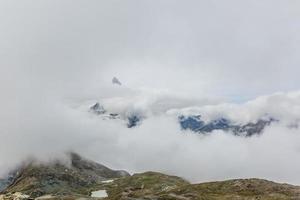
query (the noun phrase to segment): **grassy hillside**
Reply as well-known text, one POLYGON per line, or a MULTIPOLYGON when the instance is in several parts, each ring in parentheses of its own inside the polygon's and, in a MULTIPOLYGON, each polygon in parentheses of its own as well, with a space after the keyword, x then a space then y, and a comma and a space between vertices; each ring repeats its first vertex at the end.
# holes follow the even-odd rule
POLYGON ((257 179, 241 179, 195 184, 191 184, 187 181, 178 177, 155 172, 148 172, 130 175, 124 171, 115 171, 97 163, 83 159, 79 156, 75 154, 71 156, 72 165, 67 167, 61 164, 57 163, 49 165, 42 165, 30 164, 21 169, 13 182, 0 196, 0 200, 42 199, 57 200, 82 200, 86 199, 121 200, 300 200, 300 187, 286 184, 281 184, 265 180, 257 179), (101 190, 108 194, 108 198, 90 198, 91 192, 101 190))

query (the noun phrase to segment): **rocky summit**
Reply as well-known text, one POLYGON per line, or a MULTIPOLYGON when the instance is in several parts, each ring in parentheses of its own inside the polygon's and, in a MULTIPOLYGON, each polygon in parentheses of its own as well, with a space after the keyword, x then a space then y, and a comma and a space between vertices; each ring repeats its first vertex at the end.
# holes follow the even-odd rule
POLYGON ((92 106, 90 107, 90 111, 98 115, 100 115, 106 113, 106 111, 102 105, 101 106, 98 102, 96 103, 92 106))
POLYGON ((300 187, 286 184, 282 184, 260 179, 241 179, 195 184, 188 183, 188 181, 176 176, 172 176, 156 172, 148 172, 130 175, 125 171, 120 171, 112 170, 100 164, 83 158, 77 154, 70 153, 71 163, 69 167, 58 162, 47 164, 30 163, 19 168, 12 181, 0 194, 0 200, 41 200, 45 199, 52 200, 90 200, 94 199, 113 200, 259 200, 296 200, 300 199, 300 187))

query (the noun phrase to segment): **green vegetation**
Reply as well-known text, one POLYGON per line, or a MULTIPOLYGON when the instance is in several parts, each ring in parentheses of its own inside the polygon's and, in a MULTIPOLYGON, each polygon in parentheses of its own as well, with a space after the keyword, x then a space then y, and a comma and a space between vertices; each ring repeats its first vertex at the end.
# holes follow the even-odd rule
POLYGON ((192 184, 181 178, 160 173, 154 172, 148 172, 131 175, 124 171, 115 171, 97 163, 86 160, 75 154, 71 154, 71 166, 67 167, 59 163, 54 163, 47 165, 36 164, 32 163, 23 167, 15 178, 13 183, 0 196, 0 200, 9 200, 34 199, 42 196, 42 199, 55 200, 86 200, 90 199, 115 200, 300 200, 300 187, 286 184, 281 184, 259 179, 240 179, 196 184, 192 184), (105 189, 108 194, 108 198, 90 198, 91 192, 105 189))
POLYGON ((111 184, 104 187, 108 192, 109 196, 111 200, 125 199, 138 198, 142 197, 146 198, 151 199, 155 198, 158 194, 163 193, 182 186, 189 185, 187 181, 175 176, 169 176, 164 174, 153 172, 147 172, 140 174, 134 174, 134 176, 121 178, 116 180, 111 184))
POLYGON ((300 187, 284 184, 280 184, 264 180, 258 179, 238 179, 236 180, 232 180, 216 182, 212 182, 192 185, 181 187, 170 192, 168 195, 173 194, 188 198, 189 199, 202 200, 206 199, 219 200, 256 200, 273 200, 296 199, 300 199, 300 187))
POLYGON ((140 174, 136 174, 131 177, 126 177, 119 179, 110 185, 105 186, 109 194, 109 200, 118 200, 116 199, 125 200, 286 200, 293 200, 300 199, 300 187, 298 187, 286 184, 280 184, 269 181, 258 179, 242 179, 196 184, 191 184, 180 178, 153 172, 148 172, 140 174))

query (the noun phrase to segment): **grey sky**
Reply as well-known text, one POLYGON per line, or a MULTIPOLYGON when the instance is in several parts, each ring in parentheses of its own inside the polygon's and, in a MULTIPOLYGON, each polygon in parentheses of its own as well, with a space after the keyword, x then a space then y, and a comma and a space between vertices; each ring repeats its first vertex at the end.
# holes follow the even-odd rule
POLYGON ((1 80, 10 79, 11 84, 31 85, 37 85, 49 88, 53 91, 70 91, 87 90, 97 87, 106 82, 110 82, 113 76, 117 76, 125 84, 132 87, 166 88, 173 90, 199 94, 205 94, 229 97, 234 100, 245 99, 267 93, 300 89, 298 79, 300 58, 299 54, 300 48, 299 1, 262 0, 246 1, 168 1, 81 1, 77 0, 13 1, 0 0, 0 52, 1 80))
MULTIPOLYGON (((200 181, 247 177, 257 177, 300 184, 299 165, 299 129, 289 129, 281 125, 270 127, 262 137, 240 138, 226 134, 217 134, 205 137, 193 134, 182 134, 175 116, 171 117, 163 113, 174 107, 178 109, 195 105, 199 106, 218 102, 204 96, 220 97, 232 101, 242 101, 266 94, 295 90, 299 90, 300 58, 300 0, 211 0, 207 1, 143 0, 42 0, 0 0, 0 167, 0 176, 23 160, 32 155, 45 159, 71 149, 112 167, 126 169, 132 172, 154 170, 166 172, 186 177, 194 181, 200 181), (163 111, 162 115, 151 115, 139 128, 131 129, 114 122, 101 120, 87 112, 90 105, 81 104, 87 99, 98 100, 89 97, 93 95, 114 97, 102 100, 108 109, 137 108, 143 111, 163 111), (111 89, 111 79, 115 76, 122 82, 122 86, 111 89), (82 110, 72 104, 75 96, 83 100, 76 102, 82 110)), ((235 119, 258 117, 267 112, 298 123, 299 115, 299 92, 262 97, 249 103, 239 105, 223 104, 195 109, 212 115, 216 113, 226 114, 235 119)))

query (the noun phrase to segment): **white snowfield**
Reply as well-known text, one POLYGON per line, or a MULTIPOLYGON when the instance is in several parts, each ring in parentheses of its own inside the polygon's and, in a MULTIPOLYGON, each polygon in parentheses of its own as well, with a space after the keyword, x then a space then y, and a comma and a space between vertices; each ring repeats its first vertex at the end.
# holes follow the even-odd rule
POLYGON ((36 200, 42 200, 47 199, 51 199, 54 197, 51 195, 43 195, 45 196, 41 196, 37 198, 34 199, 36 200))
POLYGON ((92 192, 91 197, 102 198, 108 197, 108 195, 106 191, 107 190, 100 190, 92 192))
POLYGON ((106 180, 100 182, 104 183, 110 183, 114 181, 112 178, 111 180, 106 180))

